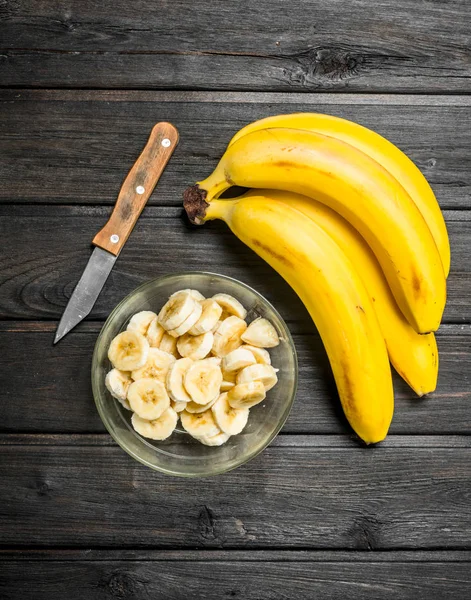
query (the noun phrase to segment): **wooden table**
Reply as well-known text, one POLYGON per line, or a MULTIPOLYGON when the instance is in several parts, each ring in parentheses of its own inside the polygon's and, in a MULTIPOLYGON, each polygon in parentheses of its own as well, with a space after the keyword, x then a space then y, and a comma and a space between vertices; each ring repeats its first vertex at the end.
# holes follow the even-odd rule
POLYGON ((471 288, 469 251, 471 236, 471 4, 465 0, 450 2, 311 0, 277 1, 94 0, 5 0, 0 3, 0 229, 0 340, 2 356, 0 414, 0 599, 222 599, 466 599, 471 595, 471 288), (421 401, 396 377, 396 412, 388 439, 378 447, 364 449, 355 440, 342 415, 323 347, 301 303, 278 275, 217 222, 196 230, 182 218, 181 197, 184 187, 211 172, 232 134, 244 124, 266 115, 294 111, 320 111, 352 119, 385 134, 417 163, 433 186, 446 218, 453 248, 448 303, 438 338, 441 365, 438 391, 421 401), (298 398, 284 430, 264 453, 243 467, 215 479, 189 481, 162 476, 131 460, 107 435, 95 409, 90 387, 91 353, 102 323, 116 303, 143 281, 169 272, 202 269, 228 274, 254 286, 277 306, 292 330, 301 362, 298 398), (51 344, 58 320, 88 258, 91 238, 106 220, 122 180, 144 144, 153 123, 169 119, 180 129, 181 143, 117 263, 90 317, 55 347, 51 344))

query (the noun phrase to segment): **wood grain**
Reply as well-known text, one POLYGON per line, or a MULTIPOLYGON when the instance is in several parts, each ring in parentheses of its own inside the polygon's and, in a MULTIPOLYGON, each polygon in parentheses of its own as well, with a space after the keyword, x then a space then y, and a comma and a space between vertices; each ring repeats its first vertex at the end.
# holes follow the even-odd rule
POLYGON ((467 549, 471 534, 471 448, 410 447, 338 448, 304 446, 270 447, 248 464, 216 479, 186 480, 161 475, 137 463, 119 448, 106 445, 39 446, 21 445, 0 445, 0 491, 2 547, 68 547, 236 548, 349 549, 467 549))
MULTIPOLYGON (((4 400, 0 405, 0 432, 38 432, 77 433, 105 431, 94 404, 90 381, 91 357, 101 323, 85 323, 72 332, 56 346, 51 345, 57 322, 14 322, 6 321, 0 327, 0 353, 3 357, 3 368, 0 374, 0 386, 4 400)), ((440 355, 440 377, 437 391, 425 399, 418 399, 403 381, 395 377, 396 410, 390 434, 468 434, 471 430, 471 414, 469 408, 471 401, 470 373, 471 369, 471 330, 469 326, 462 332, 460 326, 445 326, 438 336, 440 355)), ((302 434, 351 434, 351 430, 342 413, 328 361, 318 334, 294 334, 299 363, 299 381, 297 399, 283 432, 302 434)))
POLYGON ((409 0, 384 0, 372 9, 369 0, 359 0, 353 4, 332 3, 327 0, 294 0, 288 9, 282 0, 263 0, 255 5, 249 0, 219 3, 201 0, 196 11, 185 0, 141 2, 137 11, 132 3, 122 0, 97 2, 65 2, 10 0, 3 4, 0 14, 0 38, 2 42, 2 85, 65 87, 291 90, 434 92, 470 92, 469 23, 471 16, 470 4, 464 0, 447 3, 433 1, 422 4, 409 0))
POLYGON ((92 243, 97 246, 117 256, 126 242, 155 186, 160 178, 178 143, 178 132, 172 124, 165 122, 155 124, 144 148, 124 180, 115 205, 109 219, 105 225, 95 236, 92 243), (113 237, 118 237, 114 242, 113 237))
POLYGON ((247 94, 180 92, 62 91, 1 90, 2 125, 0 132, 0 201, 8 203, 47 203, 114 204, 125 174, 140 152, 149 130, 157 120, 171 121, 180 130, 181 140, 177 150, 150 200, 150 204, 181 206, 184 187, 210 174, 233 134, 247 123, 267 115, 300 111, 325 112, 354 120, 385 135, 412 158, 430 181, 442 208, 471 208, 471 141, 468 133, 471 128, 471 98, 464 96, 370 96, 318 94, 247 94))
POLYGON ((6 0, 0 3, 0 275, 0 390, 0 598, 10 600, 173 598, 321 599, 332 600, 454 600, 468 597, 471 586, 471 397, 471 306, 469 252, 471 213, 471 65, 469 43, 471 3, 403 0, 336 2, 321 0, 215 2, 203 0, 194 5, 184 0, 96 1, 6 0), (388 137, 413 159, 432 185, 446 216, 452 242, 452 270, 444 325, 438 334, 441 368, 438 392, 420 401, 396 378, 396 412, 390 436, 378 448, 360 448, 342 415, 323 347, 302 305, 286 284, 218 223, 194 230, 181 216, 182 190, 211 172, 232 135, 246 123, 268 115, 296 111, 324 112, 352 119, 388 137), (238 470, 217 478, 191 482, 162 476, 132 461, 105 432, 94 405, 89 382, 92 349, 104 318, 122 297, 150 277, 183 270, 207 269, 232 275, 256 287, 278 307, 294 335, 300 363, 299 395, 283 432, 262 455, 238 470), (135 160, 151 127, 158 121, 174 122, 183 139, 114 269, 91 317, 53 348, 52 341, 57 322, 90 254, 90 238, 108 219, 126 172, 135 160))
MULTIPOLYGON (((294 293, 278 274, 233 235, 222 222, 212 222, 202 227, 190 227, 180 208, 146 207, 112 271, 110 276, 91 313, 91 319, 105 319, 117 303, 141 283, 167 273, 201 270, 218 272, 235 277, 252 286, 274 303, 288 321, 302 321, 306 326, 313 327, 306 311, 294 293)), ((110 208, 55 206, 0 206, 0 318, 19 319, 59 319, 74 288, 89 258, 91 235, 103 226, 110 214, 110 208)), ((448 280, 448 301, 443 322, 471 323, 470 264, 468 258, 469 237, 471 233, 471 211, 445 211, 451 240, 452 254, 451 274, 448 280)))
POLYGON ((82 549, 60 548, 4 549, 0 548, 0 559, 5 562, 24 561, 67 561, 75 559, 84 562, 117 561, 128 561, 139 560, 153 562, 203 562, 207 560, 217 562, 235 561, 261 563, 269 562, 342 563, 346 562, 363 563, 422 563, 426 562, 449 563, 471 563, 471 550, 412 550, 382 551, 373 553, 369 550, 273 550, 254 549, 249 552, 239 549, 164 549, 114 548, 100 549, 92 548, 82 549))
POLYGON ((352 600, 453 600, 466 597, 471 583, 471 560, 453 563, 456 552, 441 553, 440 558, 431 553, 427 553, 428 563, 408 558, 408 552, 384 553, 368 553, 365 561, 358 552, 343 556, 339 553, 295 552, 246 553, 234 552, 180 552, 169 558, 168 553, 150 552, 145 553, 113 552, 66 552, 45 552, 42 559, 36 558, 34 553, 25 553, 1 563, 0 592, 5 600, 20 598, 27 600, 55 600, 60 598, 98 600, 113 598, 147 598, 171 600, 191 597, 212 600, 223 598, 243 598, 249 600, 271 600, 282 598, 337 600, 347 597, 352 600))

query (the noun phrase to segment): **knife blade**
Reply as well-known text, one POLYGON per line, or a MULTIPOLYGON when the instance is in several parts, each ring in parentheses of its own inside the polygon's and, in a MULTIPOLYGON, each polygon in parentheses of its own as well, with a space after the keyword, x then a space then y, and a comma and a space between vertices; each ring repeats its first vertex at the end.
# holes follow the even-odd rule
POLYGON ((123 183, 110 218, 102 229, 97 233, 92 242, 96 246, 70 298, 59 323, 54 340, 54 345, 87 316, 92 309, 107 279, 122 248, 127 240, 145 205, 178 143, 178 131, 171 123, 161 122, 154 126, 145 147, 123 183))

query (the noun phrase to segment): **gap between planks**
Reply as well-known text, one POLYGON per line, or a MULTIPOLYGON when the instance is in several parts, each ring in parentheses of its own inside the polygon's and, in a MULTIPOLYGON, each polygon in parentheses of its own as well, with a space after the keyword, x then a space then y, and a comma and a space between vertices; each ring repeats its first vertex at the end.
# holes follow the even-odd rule
POLYGON ((248 103, 272 103, 318 105, 330 105, 355 104, 359 105, 424 106, 471 106, 471 94, 444 95, 436 94, 416 94, 406 93, 388 94, 344 92, 327 93, 295 92, 265 92, 249 91, 239 92, 162 90, 110 89, 101 89, 97 88, 85 89, 60 88, 54 89, 0 87, 0 102, 15 100, 29 99, 34 96, 37 101, 77 101, 134 102, 209 103, 229 103, 233 104, 248 103))
MULTIPOLYGON (((360 451, 368 451, 385 450, 397 448, 441 448, 453 450, 457 448, 471 449, 471 435, 464 434, 454 435, 435 435, 414 434, 400 435, 390 434, 384 442, 368 448, 353 435, 325 434, 286 434, 280 433, 269 446, 269 448, 314 448, 330 450, 356 449, 360 451)), ((67 434, 29 433, 0 433, 0 446, 47 446, 84 447, 109 447, 115 449, 120 449, 114 441, 107 433, 94 434, 82 433, 67 434)))
MULTIPOLYGON (((44 207, 49 206, 53 216, 60 215, 61 218, 91 217, 99 217, 108 218, 114 202, 107 204, 97 204, 93 205, 85 204, 67 204, 40 202, 23 203, 1 201, 0 206, 0 217, 6 217, 10 218, 17 217, 39 217, 44 218, 44 207)), ((181 205, 147 205, 138 219, 171 219, 180 218, 184 215, 183 200, 181 205)), ((471 221, 471 204, 470 207, 463 207, 455 209, 443 209, 442 212, 447 223, 454 222, 466 222, 471 221)), ((199 227, 195 225, 190 227, 197 229, 199 227)))
MULTIPOLYGON (((59 320, 54 318, 46 320, 36 320, 0 319, 0 333, 36 333, 53 334, 56 330, 59 320)), ((438 337, 455 336, 471 336, 471 324, 465 323, 443 323, 435 334, 438 337)), ((85 334, 95 334, 99 333, 105 321, 106 320, 86 320, 80 323, 75 330, 76 333, 85 334)), ((309 332, 301 331, 302 335, 318 335, 316 331, 309 332)), ((298 335, 297 331, 291 332, 298 335)))

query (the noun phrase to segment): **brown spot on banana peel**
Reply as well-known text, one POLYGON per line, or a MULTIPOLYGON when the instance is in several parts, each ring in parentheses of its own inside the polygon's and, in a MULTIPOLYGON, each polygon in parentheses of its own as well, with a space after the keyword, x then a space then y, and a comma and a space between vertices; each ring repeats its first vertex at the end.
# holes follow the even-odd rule
POLYGON ((412 273, 412 284, 413 290, 416 296, 420 298, 421 292, 422 282, 422 278, 417 274, 415 270, 412 273))
POLYGON ((203 224, 206 215, 206 211, 209 206, 208 201, 206 203, 207 191, 202 189, 197 184, 187 188, 183 194, 183 204, 186 212, 191 223, 198 225, 203 224))
POLYGON ((342 368, 343 372, 342 374, 344 385, 340 399, 345 415, 353 428, 352 420, 359 415, 355 400, 354 384, 349 374, 350 364, 348 363, 343 363, 342 368))
POLYGON ((277 252, 270 247, 255 239, 253 239, 252 242, 253 246, 259 248, 284 264, 290 267, 294 267, 293 263, 284 255, 277 252))
POLYGON ((229 183, 231 186, 236 185, 234 181, 231 179, 229 171, 226 168, 224 171, 224 177, 227 183, 229 183))
MULTIPOLYGON (((411 279, 412 288, 415 298, 420 299, 426 293, 423 289, 423 283, 424 279, 421 275, 417 273, 415 269, 412 270, 411 279)), ((428 335, 429 333, 433 333, 434 330, 429 331, 418 332, 422 335, 428 335)), ((436 304, 436 301, 433 303, 436 304)))
POLYGON ((273 161, 272 166, 282 168, 298 168, 296 169, 308 168, 307 166, 302 164, 303 163, 298 163, 291 161, 284 160, 280 160, 275 162, 274 163, 273 161))

